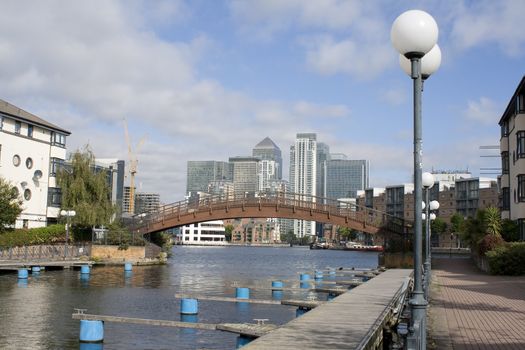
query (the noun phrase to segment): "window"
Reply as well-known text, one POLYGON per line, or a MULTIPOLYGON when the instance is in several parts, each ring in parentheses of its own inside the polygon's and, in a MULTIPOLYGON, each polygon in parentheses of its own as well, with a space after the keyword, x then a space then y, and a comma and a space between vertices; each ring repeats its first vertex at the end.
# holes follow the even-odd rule
POLYGON ((66 145, 66 136, 63 134, 61 134, 56 132, 52 132, 51 135, 51 144, 57 146, 61 147, 65 147, 66 145))
POLYGON ((509 125, 507 120, 501 124, 501 137, 507 137, 509 134, 509 125))
POLYGON ((21 160, 19 155, 14 155, 13 158, 13 164, 16 168, 17 167, 20 165, 21 160))
POLYGON ((50 176, 56 176, 56 175, 59 170, 64 164, 64 160, 57 158, 52 157, 50 160, 50 176))
POLYGON ((33 167, 33 162, 32 158, 28 157, 26 160, 26 166, 29 170, 30 169, 33 167))
POLYGON ((503 188, 502 189, 502 210, 506 211, 510 210, 510 188, 506 187, 505 187, 503 188))
POLYGON ((24 229, 28 229, 29 220, 27 219, 23 219, 23 227, 24 229))
POLYGON ((4 129, 3 128, 4 117, 2 116, 0 116, 0 130, 4 129))
POLYGON ((522 174, 517 176, 518 184, 517 189, 517 201, 520 202, 525 202, 525 175, 522 174))
POLYGON ((25 189, 24 194, 24 198, 27 202, 28 201, 31 199, 32 194, 30 190, 31 189, 25 189))
POLYGON ((502 174, 508 174, 509 172, 509 153, 507 152, 503 152, 501 153, 502 167, 502 174))
POLYGON ((15 132, 16 134, 20 134, 21 130, 21 122, 19 121, 15 121, 15 132))
POLYGON ((517 158, 525 158, 525 131, 521 130, 523 131, 519 131, 516 133, 517 137, 517 147, 516 151, 517 155, 517 158))
POLYGON ((60 207, 61 205, 61 189, 59 188, 50 187, 48 191, 48 206, 56 207, 60 207))
POLYGON ((516 111, 517 115, 519 113, 525 112, 525 95, 521 94, 516 97, 516 111))
POLYGON ((31 138, 33 137, 33 125, 29 124, 28 125, 27 136, 31 138))

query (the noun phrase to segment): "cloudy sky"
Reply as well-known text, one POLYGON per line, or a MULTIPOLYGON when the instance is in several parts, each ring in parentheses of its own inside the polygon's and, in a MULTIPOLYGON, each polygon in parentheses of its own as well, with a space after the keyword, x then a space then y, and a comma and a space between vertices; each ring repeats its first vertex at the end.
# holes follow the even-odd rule
POLYGON ((412 82, 398 66, 398 55, 390 43, 390 25, 398 15, 408 9, 422 9, 433 15, 440 27, 439 42, 443 55, 442 67, 425 84, 423 114, 424 169, 468 169, 476 176, 483 167, 499 166, 498 159, 479 157, 486 154, 478 146, 499 144, 498 120, 524 73, 525 33, 523 26, 524 1, 485 0, 467 1, 236 0, 102 1, 4 0, 0 4, 0 97, 72 132, 68 140, 68 152, 89 144, 97 157, 128 159, 122 120, 127 119, 133 145, 145 140, 138 153, 137 183, 140 191, 158 192, 165 203, 183 199, 186 183, 186 164, 188 160, 227 160, 229 156, 249 155, 254 145, 268 135, 279 145, 285 158, 284 173, 288 174, 289 148, 298 132, 316 132, 319 140, 329 144, 333 153, 344 153, 353 159, 369 159, 371 163, 371 186, 380 186, 410 182, 412 170, 412 82))

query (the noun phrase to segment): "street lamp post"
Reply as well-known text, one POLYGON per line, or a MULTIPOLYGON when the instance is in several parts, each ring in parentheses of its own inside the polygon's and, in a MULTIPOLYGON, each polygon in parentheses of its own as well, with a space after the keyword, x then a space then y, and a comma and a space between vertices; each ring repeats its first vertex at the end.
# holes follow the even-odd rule
MULTIPOLYGON (((422 58, 433 49, 437 42, 438 36, 438 28, 434 18, 424 11, 416 10, 409 10, 397 17, 392 26, 391 33, 391 38, 393 45, 399 53, 411 62, 410 76, 413 80, 414 108, 414 154, 414 219, 414 290, 410 301, 412 317, 408 344, 409 348, 420 349, 426 349, 426 314, 427 302, 424 297, 422 286, 422 214, 422 157, 421 146, 422 136, 421 113, 422 79, 422 58)), ((438 65, 432 68, 437 69, 438 65)), ((425 73, 430 74, 434 71, 425 73)))
POLYGON ((62 216, 66 216, 67 221, 66 226, 66 236, 64 248, 64 258, 65 260, 68 256, 68 247, 69 235, 69 231, 71 224, 71 220, 70 218, 75 216, 76 212, 73 210, 61 210, 60 215, 62 216))
POLYGON ((425 239, 425 253, 424 274, 425 278, 424 283, 425 298, 426 297, 428 302, 428 289, 429 283, 430 259, 429 255, 430 249, 430 215, 429 194, 430 190, 434 184, 434 176, 430 173, 426 172, 422 174, 422 184, 425 190, 425 239))
POLYGON ((431 224, 436 218, 436 214, 430 211, 439 210, 439 202, 433 199, 428 205, 428 209, 431 213, 426 217, 428 218, 427 223, 428 228, 427 229, 427 233, 426 240, 427 238, 426 251, 425 273, 426 279, 426 283, 427 301, 428 299, 428 295, 430 286, 431 274, 431 224))

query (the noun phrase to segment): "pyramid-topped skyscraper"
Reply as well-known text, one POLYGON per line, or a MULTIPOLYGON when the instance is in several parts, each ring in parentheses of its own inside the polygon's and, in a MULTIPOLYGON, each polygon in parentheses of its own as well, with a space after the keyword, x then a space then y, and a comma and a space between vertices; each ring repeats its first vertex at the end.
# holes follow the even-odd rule
POLYGON ((254 147, 252 152, 252 156, 257 157, 262 160, 273 161, 277 164, 277 169, 276 177, 278 180, 282 179, 282 154, 280 148, 268 137, 266 137, 254 147))

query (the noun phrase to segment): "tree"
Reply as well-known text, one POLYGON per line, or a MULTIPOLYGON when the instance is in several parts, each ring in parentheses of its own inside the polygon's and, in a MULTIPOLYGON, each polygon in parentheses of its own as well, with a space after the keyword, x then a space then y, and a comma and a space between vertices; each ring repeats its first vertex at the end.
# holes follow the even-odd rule
POLYGON ((436 219, 432 221, 431 222, 431 231, 432 235, 436 234, 437 235, 444 233, 447 229, 447 223, 442 219, 438 217, 436 217, 436 219))
POLYGON ((230 224, 225 226, 225 238, 227 242, 230 242, 232 237, 233 227, 234 229, 233 225, 230 224))
POLYGON ((281 234, 281 241, 284 242, 289 243, 287 244, 292 244, 296 243, 296 239, 297 241, 295 234, 294 235, 293 231, 290 231, 285 234, 281 234))
POLYGON ((464 218, 460 214, 456 213, 450 218, 452 232, 458 234, 463 232, 464 226, 464 222, 465 222, 464 218))
POLYGON ((338 227, 337 232, 340 238, 340 240, 347 241, 350 239, 351 234, 351 230, 347 227, 338 227))
POLYGON ((78 150, 71 156, 71 165, 69 169, 64 167, 59 170, 57 176, 58 183, 62 192, 62 209, 72 209, 76 211, 76 216, 72 218, 72 223, 80 226, 91 227, 102 225, 108 225, 115 211, 115 206, 111 203, 109 186, 106 180, 108 175, 103 171, 96 171, 94 165, 94 155, 87 145, 82 151, 78 150))
POLYGON ((519 240, 519 228, 516 222, 512 220, 508 219, 504 219, 503 221, 502 219, 502 229, 501 234, 504 240, 508 242, 514 242, 519 240))
POLYGON ((22 200, 19 196, 18 190, 12 185, 7 181, 0 177, 0 232, 5 231, 8 227, 13 226, 16 221, 16 219, 22 211, 22 200))

